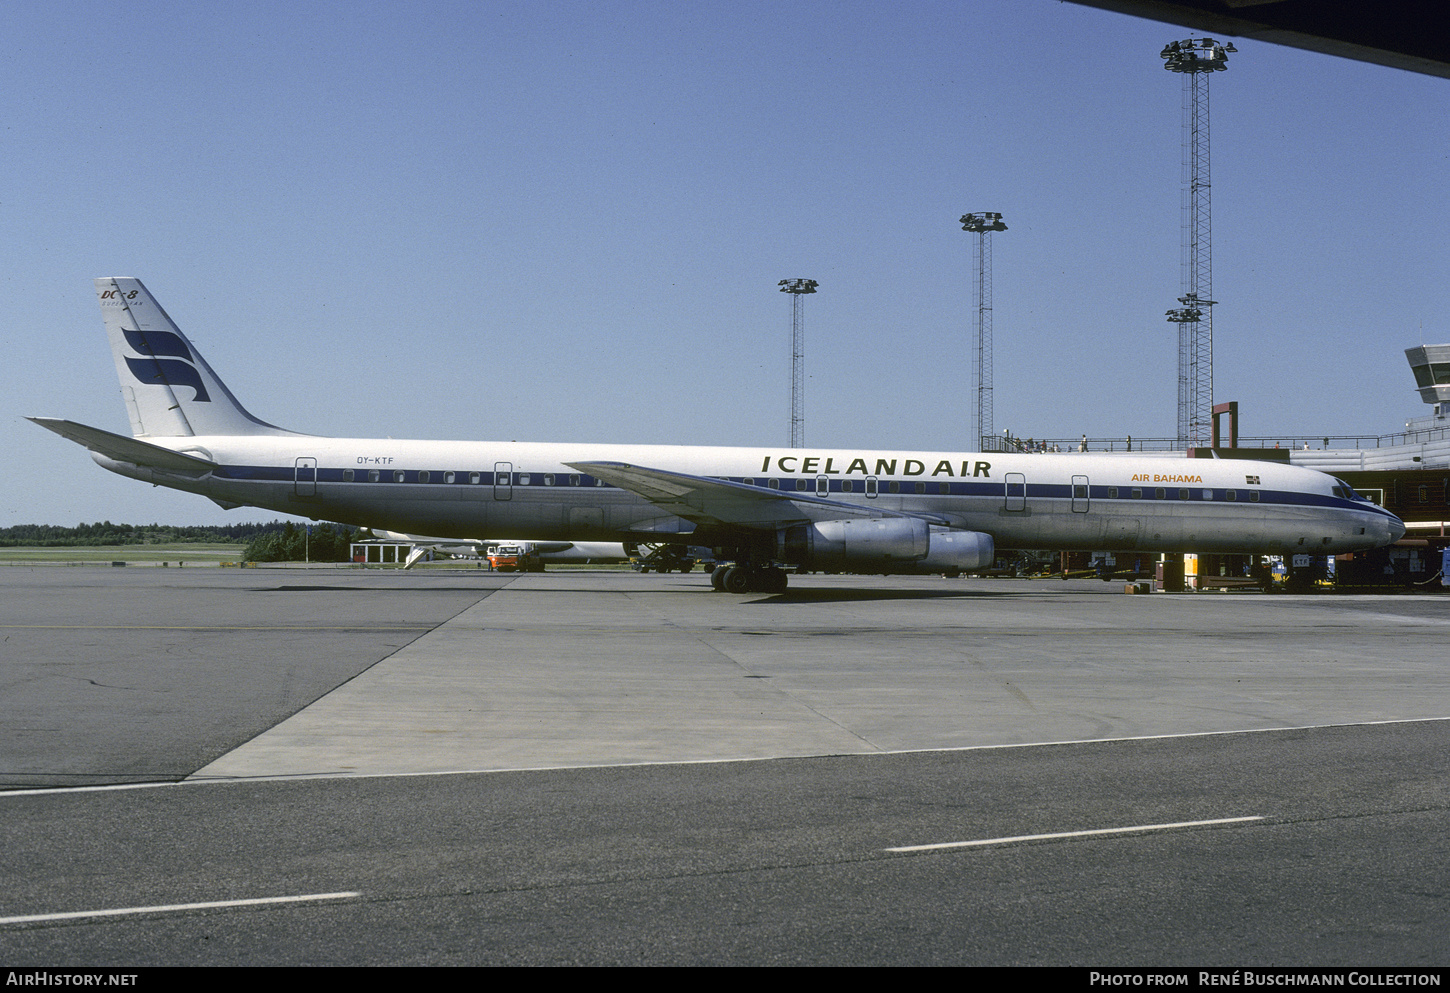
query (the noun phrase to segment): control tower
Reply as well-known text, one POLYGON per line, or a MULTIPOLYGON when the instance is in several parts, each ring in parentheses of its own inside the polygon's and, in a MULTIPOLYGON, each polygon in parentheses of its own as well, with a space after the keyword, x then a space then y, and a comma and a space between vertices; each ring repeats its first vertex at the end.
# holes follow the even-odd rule
POLYGON ((1450 413, 1450 344, 1421 345, 1406 350, 1405 354, 1415 376, 1416 386, 1423 402, 1436 406, 1435 415, 1442 418, 1450 413))

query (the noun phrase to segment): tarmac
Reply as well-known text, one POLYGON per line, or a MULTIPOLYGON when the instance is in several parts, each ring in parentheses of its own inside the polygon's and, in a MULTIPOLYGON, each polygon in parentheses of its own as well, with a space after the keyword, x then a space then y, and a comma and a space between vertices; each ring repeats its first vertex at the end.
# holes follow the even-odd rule
POLYGON ((1259 966, 1296 962, 1346 966, 1442 964, 1450 678, 1442 661, 1448 619, 1441 595, 1134 594, 1094 581, 795 576, 786 595, 715 594, 704 577, 575 570, 503 577, 478 571, 0 568, 0 868, 0 932, 10 965, 858 964, 1259 966))
POLYGON ((0 569, 0 787, 195 779, 404 774, 739 760, 985 747, 1450 718, 1450 676, 1441 660, 1450 619, 1441 596, 1212 593, 1125 597, 1122 585, 1092 581, 798 576, 783 596, 714 593, 705 576, 576 570, 506 576, 474 571, 93 569, 0 569))
POLYGON ((1121 596, 1122 586, 1093 582, 798 577, 786 596, 738 596, 712 593, 699 576, 558 573, 510 578, 503 586, 292 716, 193 773, 194 778, 416 773, 730 760, 997 746, 1450 717, 1450 683, 1440 655, 1449 622, 1439 599, 1221 594, 1121 596))

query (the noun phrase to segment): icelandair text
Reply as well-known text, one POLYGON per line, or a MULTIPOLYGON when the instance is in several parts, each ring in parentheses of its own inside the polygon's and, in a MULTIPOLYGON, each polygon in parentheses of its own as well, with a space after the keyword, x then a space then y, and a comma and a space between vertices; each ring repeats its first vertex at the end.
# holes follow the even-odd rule
MULTIPOLYGON (((857 473, 861 475, 894 476, 898 474, 898 465, 903 476, 918 476, 927 474, 927 464, 918 459, 876 458, 874 468, 870 468, 866 457, 855 457, 848 461, 843 457, 839 460, 846 463, 844 468, 838 467, 836 457, 765 456, 760 472, 770 472, 773 458, 778 472, 830 475, 835 474, 847 475, 857 473)), ((957 464, 944 459, 937 462, 928 475, 934 476, 944 475, 950 477, 990 477, 991 463, 984 461, 963 461, 957 464)))

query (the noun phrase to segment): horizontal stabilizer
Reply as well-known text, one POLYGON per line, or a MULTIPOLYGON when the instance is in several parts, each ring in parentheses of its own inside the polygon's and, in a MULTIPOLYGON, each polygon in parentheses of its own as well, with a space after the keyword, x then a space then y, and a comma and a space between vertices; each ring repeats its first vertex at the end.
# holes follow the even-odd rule
POLYGON ((28 417, 35 423, 83 446, 89 450, 113 460, 164 471, 200 477, 216 469, 218 465, 207 460, 179 453, 142 441, 63 419, 40 417, 28 417))

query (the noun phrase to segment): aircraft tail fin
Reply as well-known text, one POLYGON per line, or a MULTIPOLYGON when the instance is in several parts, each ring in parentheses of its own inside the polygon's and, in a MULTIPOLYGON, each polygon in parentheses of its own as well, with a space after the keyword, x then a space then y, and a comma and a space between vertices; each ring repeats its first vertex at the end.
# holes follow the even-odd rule
POLYGON ((242 406, 139 280, 128 276, 95 278, 95 285, 134 437, 171 437, 201 435, 295 434, 255 418, 242 406))

